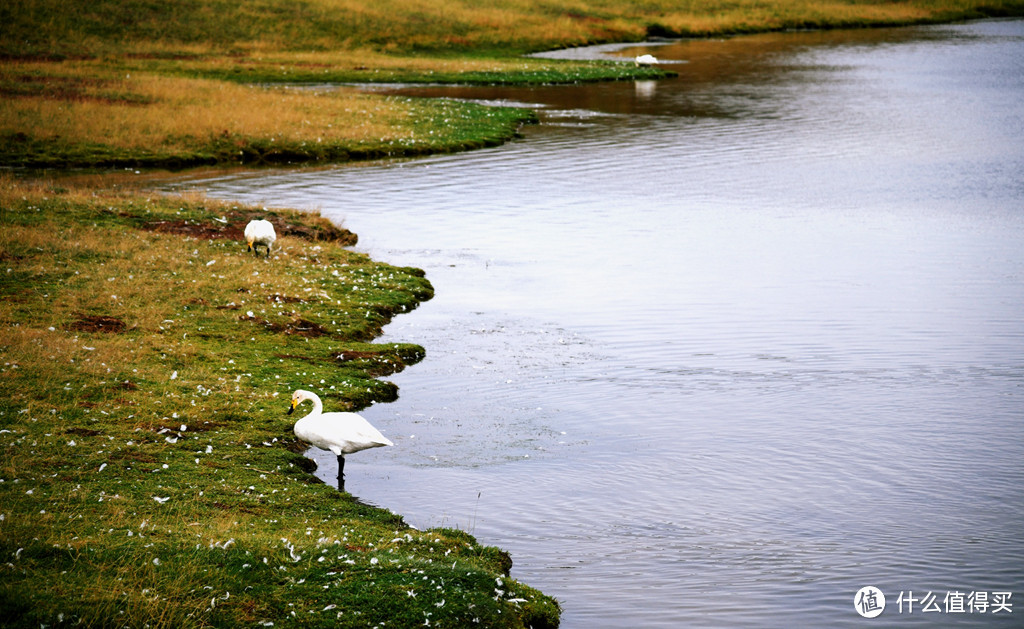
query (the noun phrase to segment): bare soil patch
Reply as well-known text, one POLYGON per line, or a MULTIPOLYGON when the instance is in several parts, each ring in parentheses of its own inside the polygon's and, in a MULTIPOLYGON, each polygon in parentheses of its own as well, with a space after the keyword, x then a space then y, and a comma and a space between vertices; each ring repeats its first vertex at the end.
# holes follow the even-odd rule
POLYGON ((111 316, 95 315, 93 316, 85 316, 69 324, 68 328, 75 331, 88 332, 122 333, 127 329, 127 325, 122 320, 111 316))
POLYGON ((278 237, 287 236, 315 242, 334 242, 344 246, 353 246, 359 241, 357 235, 346 229, 335 225, 326 219, 315 220, 312 225, 293 223, 277 216, 247 212, 229 212, 224 217, 224 221, 213 219, 201 222, 189 219, 152 221, 142 224, 143 229, 152 231, 182 235, 204 240, 225 239, 244 241, 244 228, 249 221, 258 218, 264 218, 273 224, 278 237))

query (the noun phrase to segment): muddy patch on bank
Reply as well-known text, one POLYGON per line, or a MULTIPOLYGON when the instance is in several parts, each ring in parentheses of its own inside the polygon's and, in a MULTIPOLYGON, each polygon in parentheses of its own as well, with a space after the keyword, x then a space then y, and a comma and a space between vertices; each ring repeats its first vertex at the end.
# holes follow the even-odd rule
POLYGON ((272 213, 240 212, 228 212, 222 217, 212 217, 208 220, 182 219, 164 219, 148 221, 141 224, 142 228, 151 231, 182 235, 204 240, 225 239, 244 241, 244 227, 251 220, 259 218, 268 220, 273 224, 278 237, 290 236, 313 242, 331 242, 346 246, 354 246, 358 240, 357 235, 346 229, 335 225, 323 217, 313 216, 306 217, 307 224, 295 223, 272 213))
POLYGON ((125 322, 113 316, 93 315, 91 316, 82 316, 78 319, 67 325, 69 330, 81 332, 122 333, 127 330, 127 326, 125 322))

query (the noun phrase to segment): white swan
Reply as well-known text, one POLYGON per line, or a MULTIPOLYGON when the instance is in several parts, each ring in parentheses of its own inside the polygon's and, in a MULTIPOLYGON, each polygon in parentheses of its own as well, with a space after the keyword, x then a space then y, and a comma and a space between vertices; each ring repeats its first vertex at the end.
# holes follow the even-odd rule
POLYGON ((640 56, 635 57, 635 62, 636 66, 649 66, 658 64, 657 58, 649 54, 639 55, 640 56))
POLYGON ((267 257, 269 257, 272 245, 276 240, 276 233, 273 225, 270 221, 262 219, 250 220, 244 231, 245 238, 248 246, 248 250, 258 254, 257 247, 261 245, 265 246, 267 250, 267 257))
POLYGON ((338 489, 344 492, 344 455, 370 448, 395 445, 359 414, 348 412, 337 412, 323 413, 322 400, 314 393, 300 389, 293 393, 288 414, 292 413, 298 405, 307 400, 312 401, 313 409, 311 413, 300 419, 294 424, 294 432, 298 438, 322 449, 329 450, 337 456, 339 468, 338 473, 338 489))

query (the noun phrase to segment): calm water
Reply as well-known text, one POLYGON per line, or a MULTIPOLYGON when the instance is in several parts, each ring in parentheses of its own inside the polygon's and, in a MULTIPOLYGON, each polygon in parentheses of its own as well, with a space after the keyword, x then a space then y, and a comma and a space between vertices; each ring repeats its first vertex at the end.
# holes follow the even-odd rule
MULTIPOLYGON (((360 247, 379 260, 425 268, 438 296, 388 327, 386 340, 420 342, 429 352, 426 361, 392 378, 401 388, 401 400, 365 412, 398 446, 350 457, 347 488, 368 502, 390 508, 418 527, 457 526, 513 553, 515 576, 562 601, 564 627, 861 626, 852 598, 863 585, 878 586, 887 596, 886 626, 1023 626, 1024 613, 1024 21, 998 21, 929 28, 762 36, 634 49, 675 63, 678 80, 527 89, 447 89, 443 94, 531 105, 543 120, 510 145, 466 154, 314 171, 266 171, 186 181, 218 197, 318 209, 361 235, 360 247), (898 613, 900 591, 944 597, 947 592, 1013 592, 1011 614, 898 613)), ((320 459, 322 477, 334 481, 331 456, 320 459)))

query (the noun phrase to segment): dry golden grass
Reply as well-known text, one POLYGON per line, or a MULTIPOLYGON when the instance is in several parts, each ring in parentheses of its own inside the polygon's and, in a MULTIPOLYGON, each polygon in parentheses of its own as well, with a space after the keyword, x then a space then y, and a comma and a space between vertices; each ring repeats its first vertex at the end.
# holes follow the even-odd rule
POLYGON ((352 0, 307 0, 300 7, 278 0, 255 3, 213 3, 202 0, 188 3, 151 3, 138 0, 24 0, 0 5, 0 18, 9 34, 0 44, 0 53, 10 57, 74 57, 129 53, 182 58, 197 54, 256 54, 273 51, 331 51, 371 49, 389 54, 412 55, 452 51, 472 54, 484 51, 493 56, 507 56, 540 49, 612 41, 636 41, 651 32, 666 34, 722 34, 804 27, 869 26, 997 15, 1020 15, 1024 8, 1021 0, 830 0, 823 3, 810 0, 544 0, 504 0, 499 3, 482 3, 475 0, 378 0, 371 2, 352 0))
POLYGON ((426 73, 433 72, 498 72, 550 65, 550 63, 526 58, 484 58, 460 56, 406 56, 390 54, 366 46, 355 49, 341 49, 325 51, 286 51, 276 50, 254 51, 247 54, 234 56, 204 55, 189 59, 175 60, 174 67, 180 70, 192 70, 215 69, 229 70, 236 67, 255 67, 271 69, 308 68, 330 71, 341 69, 357 70, 361 69, 402 70, 426 73))
POLYGON ((408 137, 409 131, 402 126, 407 115, 401 102, 344 88, 317 91, 249 86, 211 80, 191 79, 130 72, 120 75, 91 64, 11 63, 0 68, 0 80, 9 83, 32 76, 41 87, 35 94, 27 93, 5 101, 0 110, 0 134, 13 134, 30 128, 43 138, 65 138, 131 149, 152 146, 154 142, 171 149, 194 143, 195 138, 238 134, 269 139, 286 135, 299 142, 338 141, 357 142, 376 141, 383 137, 408 137))
POLYGON ((607 64, 571 64, 522 58, 523 51, 607 41, 641 40, 649 34, 706 35, 798 28, 897 24, 1024 11, 1024 0, 911 0, 896 3, 878 0, 709 0, 651 0, 624 2, 617 0, 506 0, 498 5, 461 0, 439 3, 432 0, 312 0, 298 13, 275 1, 240 7, 94 1, 95 22, 85 22, 55 0, 30 0, 0 10, 23 47, 0 46, 9 60, 0 66, 0 161, 16 166, 185 166, 216 163, 335 161, 487 146, 512 136, 521 120, 509 115, 497 122, 475 109, 476 123, 447 124, 448 116, 403 100, 360 94, 350 87, 327 90, 271 89, 250 85, 292 81, 302 83, 416 82, 537 83, 637 78, 638 68, 630 75, 607 64))
MULTIPOLYGON (((426 101, 361 92, 351 87, 309 85, 320 78, 319 67, 337 67, 332 63, 315 63, 310 55, 277 55, 270 58, 215 58, 199 61, 137 59, 48 62, 13 62, 0 67, 0 162, 22 166, 172 166, 264 162, 339 161, 435 151, 450 151, 493 144, 512 137, 529 112, 454 101, 426 101), (290 77, 300 78, 307 86, 259 86, 261 80, 279 82, 290 77), (189 78, 186 74, 202 74, 209 78, 189 78)), ((493 62, 450 62, 451 67, 493 68, 493 62)))
POLYGON ((770 4, 755 2, 739 2, 722 6, 717 10, 707 11, 698 6, 687 10, 668 10, 657 16, 657 23, 674 32, 696 35, 710 35, 726 32, 751 32, 782 29, 802 24, 810 26, 875 24, 890 23, 896 24, 911 23, 927 19, 932 13, 926 8, 919 5, 897 3, 877 4, 853 4, 837 2, 825 3, 809 3, 770 4))

